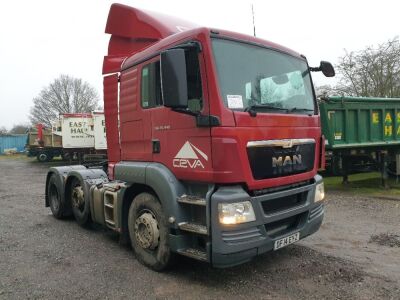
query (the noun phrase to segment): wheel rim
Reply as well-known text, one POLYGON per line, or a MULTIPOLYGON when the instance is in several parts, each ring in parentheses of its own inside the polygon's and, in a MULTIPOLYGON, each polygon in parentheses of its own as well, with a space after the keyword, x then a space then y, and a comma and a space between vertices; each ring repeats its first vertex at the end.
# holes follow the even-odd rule
POLYGON ((47 159, 47 155, 42 153, 42 154, 39 155, 39 160, 44 161, 47 159))
POLYGON ((56 211, 59 209, 60 205, 59 196, 57 188, 55 185, 56 184, 51 184, 49 193, 50 203, 52 208, 56 211))
POLYGON ((82 212, 84 210, 84 206, 85 202, 84 192, 81 186, 80 185, 76 185, 72 190, 72 194, 71 201, 73 207, 78 209, 82 212))
POLYGON ((144 210, 140 212, 140 213, 135 222, 135 226, 134 230, 136 239, 140 247, 144 249, 153 250, 157 248, 159 244, 159 239, 160 237, 158 221, 157 220, 152 212, 148 210, 144 210))

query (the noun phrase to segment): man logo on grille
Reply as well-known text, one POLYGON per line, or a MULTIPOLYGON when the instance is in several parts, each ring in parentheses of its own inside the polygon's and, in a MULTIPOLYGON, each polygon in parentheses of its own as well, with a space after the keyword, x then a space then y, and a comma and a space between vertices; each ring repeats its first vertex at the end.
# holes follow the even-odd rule
POLYGON ((297 154, 299 155, 288 156, 290 155, 284 156, 272 157, 272 167, 274 168, 278 167, 282 167, 290 165, 292 166, 297 165, 301 165, 302 163, 302 158, 301 154, 297 154))
POLYGON ((200 159, 201 156, 205 161, 208 161, 208 156, 203 152, 187 140, 186 142, 176 155, 174 159, 173 160, 173 167, 180 168, 189 168, 194 169, 199 167, 204 169, 204 165, 200 159))

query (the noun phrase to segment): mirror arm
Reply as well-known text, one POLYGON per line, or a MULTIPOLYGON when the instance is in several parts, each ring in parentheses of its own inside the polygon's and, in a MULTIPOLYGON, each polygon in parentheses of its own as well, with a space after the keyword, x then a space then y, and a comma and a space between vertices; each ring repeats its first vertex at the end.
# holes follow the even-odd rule
POLYGON ((204 115, 198 114, 196 118, 196 123, 197 127, 211 127, 220 126, 221 124, 219 117, 212 115, 204 115))
POLYGON ((309 67, 309 71, 313 72, 317 72, 321 71, 321 68, 319 67, 309 67))

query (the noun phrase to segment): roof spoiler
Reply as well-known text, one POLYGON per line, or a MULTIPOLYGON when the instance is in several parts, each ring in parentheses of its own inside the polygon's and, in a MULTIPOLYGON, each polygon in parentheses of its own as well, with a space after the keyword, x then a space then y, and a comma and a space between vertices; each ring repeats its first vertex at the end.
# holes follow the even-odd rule
POLYGON ((105 33, 111 34, 108 49, 108 55, 104 57, 103 68, 103 74, 118 72, 120 71, 122 62, 129 56, 146 48, 160 40, 176 33, 198 27, 197 25, 171 17, 141 10, 128 6, 120 4, 112 4, 109 13, 105 30, 105 33))

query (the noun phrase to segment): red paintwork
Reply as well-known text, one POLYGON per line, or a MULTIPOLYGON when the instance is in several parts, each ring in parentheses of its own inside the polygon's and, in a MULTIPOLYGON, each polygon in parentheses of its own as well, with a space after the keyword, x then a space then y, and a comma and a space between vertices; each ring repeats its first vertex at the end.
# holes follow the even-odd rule
POLYGON ((192 23, 167 16, 159 14, 151 13, 121 4, 113 4, 110 9, 105 32, 111 34, 108 51, 108 55, 104 57, 103 68, 103 74, 111 73, 120 71, 120 67, 125 58, 145 48, 170 35, 192 28, 198 27, 192 23))
POLYGON ((325 152, 325 138, 323 134, 321 138, 320 154, 320 158, 319 169, 324 170, 325 170, 326 161, 325 152))
POLYGON ((79 117, 86 118, 92 118, 92 115, 89 113, 62 113, 64 114, 59 114, 65 118, 81 118, 79 117))
POLYGON ((43 124, 40 123, 36 125, 38 132, 38 140, 41 141, 43 140, 43 124))
MULTIPOLYGON (((107 152, 109 163, 109 168, 121 159, 118 126, 118 74, 112 74, 104 77, 103 85, 104 89, 104 106, 105 120, 107 139, 107 152)), ((111 173, 108 173, 113 175, 113 170, 111 173)))
MULTIPOLYGON (((288 184, 309 179, 315 175, 321 162, 320 152, 321 134, 319 116, 258 113, 255 119, 244 112, 235 112, 225 107, 219 92, 217 74, 211 47, 210 28, 196 28, 172 34, 170 30, 178 23, 174 21, 156 20, 147 13, 140 13, 134 8, 125 13, 120 12, 126 6, 112 6, 108 21, 113 20, 115 11, 119 11, 120 16, 129 17, 133 20, 119 20, 125 27, 115 24, 107 24, 108 32, 112 32, 113 36, 110 41, 109 54, 116 55, 113 51, 119 47, 119 52, 131 53, 118 68, 116 59, 113 67, 115 72, 120 72, 119 129, 121 145, 117 143, 118 125, 116 117, 116 103, 115 96, 118 85, 114 80, 107 89, 105 83, 105 111, 107 131, 108 147, 110 161, 109 170, 120 160, 159 162, 169 168, 178 179, 184 180, 231 184, 238 183, 245 183, 249 189, 257 189, 288 184), (175 112, 165 107, 142 109, 140 102, 140 76, 142 67, 152 61, 159 60, 159 52, 175 45, 192 40, 200 41, 203 50, 199 55, 203 92, 203 108, 201 113, 205 115, 210 114, 217 116, 221 122, 221 126, 210 128, 197 127, 193 116, 175 112), (315 161, 314 169, 310 172, 282 177, 262 180, 253 180, 247 156, 246 145, 248 141, 278 139, 287 139, 289 138, 314 138, 316 142, 315 161), (207 155, 207 160, 196 152, 202 166, 193 169, 189 166, 193 162, 174 158, 187 141, 207 155), (140 45, 136 48, 126 41, 114 44, 114 34, 129 36, 134 40, 142 34, 149 40, 148 45, 139 51, 140 45), (161 154, 152 154, 152 139, 160 140, 161 154), (110 89, 114 90, 112 98, 109 93, 110 89), (126 28, 132 28, 132 32, 128 32, 126 28), (111 100, 113 105, 106 103, 111 100)), ((218 31, 220 36, 256 43, 285 52, 304 60, 300 54, 279 45, 253 37, 227 31, 218 31)), ((103 70, 111 66, 111 62, 105 59, 103 70)))

